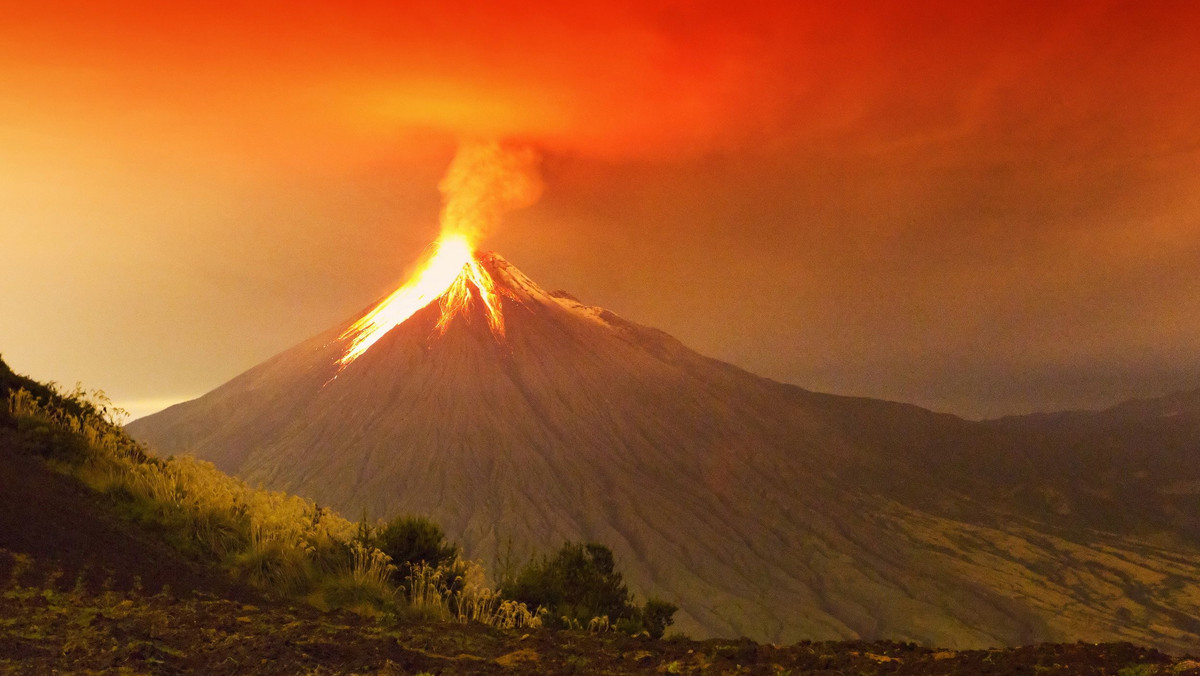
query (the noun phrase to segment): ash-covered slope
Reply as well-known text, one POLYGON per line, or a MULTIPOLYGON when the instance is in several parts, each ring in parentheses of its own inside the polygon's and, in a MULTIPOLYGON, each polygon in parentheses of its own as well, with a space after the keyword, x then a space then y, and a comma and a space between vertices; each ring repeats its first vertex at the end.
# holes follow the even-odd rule
MULTIPOLYGON (((1186 618, 1200 616, 1200 578, 1187 554, 1088 530, 1054 528, 1036 521, 1037 511, 1003 510, 971 498, 971 482, 942 492, 926 470, 937 463, 910 449, 934 448, 919 439, 894 444, 887 431, 917 429, 935 441, 969 433, 976 424, 910 407, 819 395, 771 381, 696 354, 661 332, 633 324, 560 293, 548 294, 503 260, 489 253, 480 259, 500 291, 506 334, 497 341, 480 312, 470 311, 439 332, 436 302, 416 313, 339 373, 342 325, 252 369, 205 396, 133 423, 129 430, 161 452, 191 452, 247 479, 311 497, 351 514, 429 513, 474 556, 489 564, 510 543, 517 556, 555 547, 565 539, 601 541, 611 546, 635 588, 679 603, 678 628, 694 635, 744 635, 772 641, 861 636, 911 639, 952 646, 1012 644, 1037 640, 1128 639, 1175 649, 1200 639, 1186 618)), ((1029 480, 1025 463, 993 462, 1012 477, 1029 480)), ((970 478, 971 453, 954 460, 970 478)), ((987 486, 991 476, 970 479, 987 486)))

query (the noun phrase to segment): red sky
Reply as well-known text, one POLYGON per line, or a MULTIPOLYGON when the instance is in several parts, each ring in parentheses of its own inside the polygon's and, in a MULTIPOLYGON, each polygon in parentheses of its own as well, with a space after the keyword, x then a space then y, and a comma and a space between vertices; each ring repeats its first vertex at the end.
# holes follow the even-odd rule
POLYGON ((512 215, 484 241, 542 283, 671 333, 702 352, 810 389, 897 399, 971 416, 1110 403, 1200 384, 1200 50, 1200 4, 1189 2, 973 2, 837 3, 573 2, 568 9, 530 2, 398 2, 381 3, 227 2, 41 2, 5 7, 0 42, 0 354, 30 375, 102 387, 129 405, 199 394, 291 344, 343 320, 394 286, 437 231, 438 183, 459 139, 503 139, 540 151, 545 189, 540 203, 512 215))

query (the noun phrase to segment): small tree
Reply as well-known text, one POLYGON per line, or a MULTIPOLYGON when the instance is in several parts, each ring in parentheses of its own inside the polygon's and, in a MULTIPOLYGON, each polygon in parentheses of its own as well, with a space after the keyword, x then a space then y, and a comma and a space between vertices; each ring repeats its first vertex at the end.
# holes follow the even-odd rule
POLYGON ((673 624, 673 615, 679 608, 675 605, 658 599, 650 598, 642 609, 642 625, 652 638, 658 639, 662 637, 667 627, 673 624))
POLYGON ((449 566, 458 558, 459 548, 452 543, 448 542, 441 527, 426 517, 400 516, 387 523, 376 535, 376 546, 390 557, 403 576, 409 575, 414 567, 424 563, 434 568, 449 566))
POLYGON ((387 523, 374 534, 375 546, 389 556, 398 573, 398 583, 412 604, 444 603, 446 609, 452 614, 458 612, 462 592, 466 584, 466 563, 459 560, 459 547, 447 540, 441 527, 426 517, 400 516, 387 523))
POLYGON ((531 562, 501 589, 506 597, 525 603, 529 608, 542 607, 548 610, 547 625, 560 628, 585 627, 593 618, 607 617, 611 625, 629 633, 647 632, 652 636, 661 636, 677 607, 665 602, 651 599, 644 608, 636 606, 620 572, 616 570, 612 552, 604 545, 593 543, 585 544, 566 542, 554 556, 531 562))

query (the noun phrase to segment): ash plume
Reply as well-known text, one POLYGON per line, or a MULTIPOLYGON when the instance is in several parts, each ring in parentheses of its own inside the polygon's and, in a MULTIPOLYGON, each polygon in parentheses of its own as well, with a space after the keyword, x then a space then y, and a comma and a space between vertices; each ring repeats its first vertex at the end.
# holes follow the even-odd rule
POLYGON ((440 218, 443 238, 452 235, 462 236, 475 243, 495 226, 507 212, 533 205, 542 194, 543 184, 540 173, 540 156, 532 147, 503 144, 497 141, 462 143, 438 186, 444 200, 440 218))

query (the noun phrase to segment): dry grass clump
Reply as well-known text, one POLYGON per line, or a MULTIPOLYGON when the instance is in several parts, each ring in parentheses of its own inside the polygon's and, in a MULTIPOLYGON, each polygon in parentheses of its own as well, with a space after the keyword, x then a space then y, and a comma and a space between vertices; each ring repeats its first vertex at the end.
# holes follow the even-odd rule
POLYGON ((403 587, 411 607, 442 620, 462 622, 479 622, 499 628, 512 629, 541 627, 543 610, 531 611, 526 604, 503 598, 499 592, 488 587, 482 567, 478 563, 468 561, 449 566, 432 566, 421 564, 413 567, 403 587))

